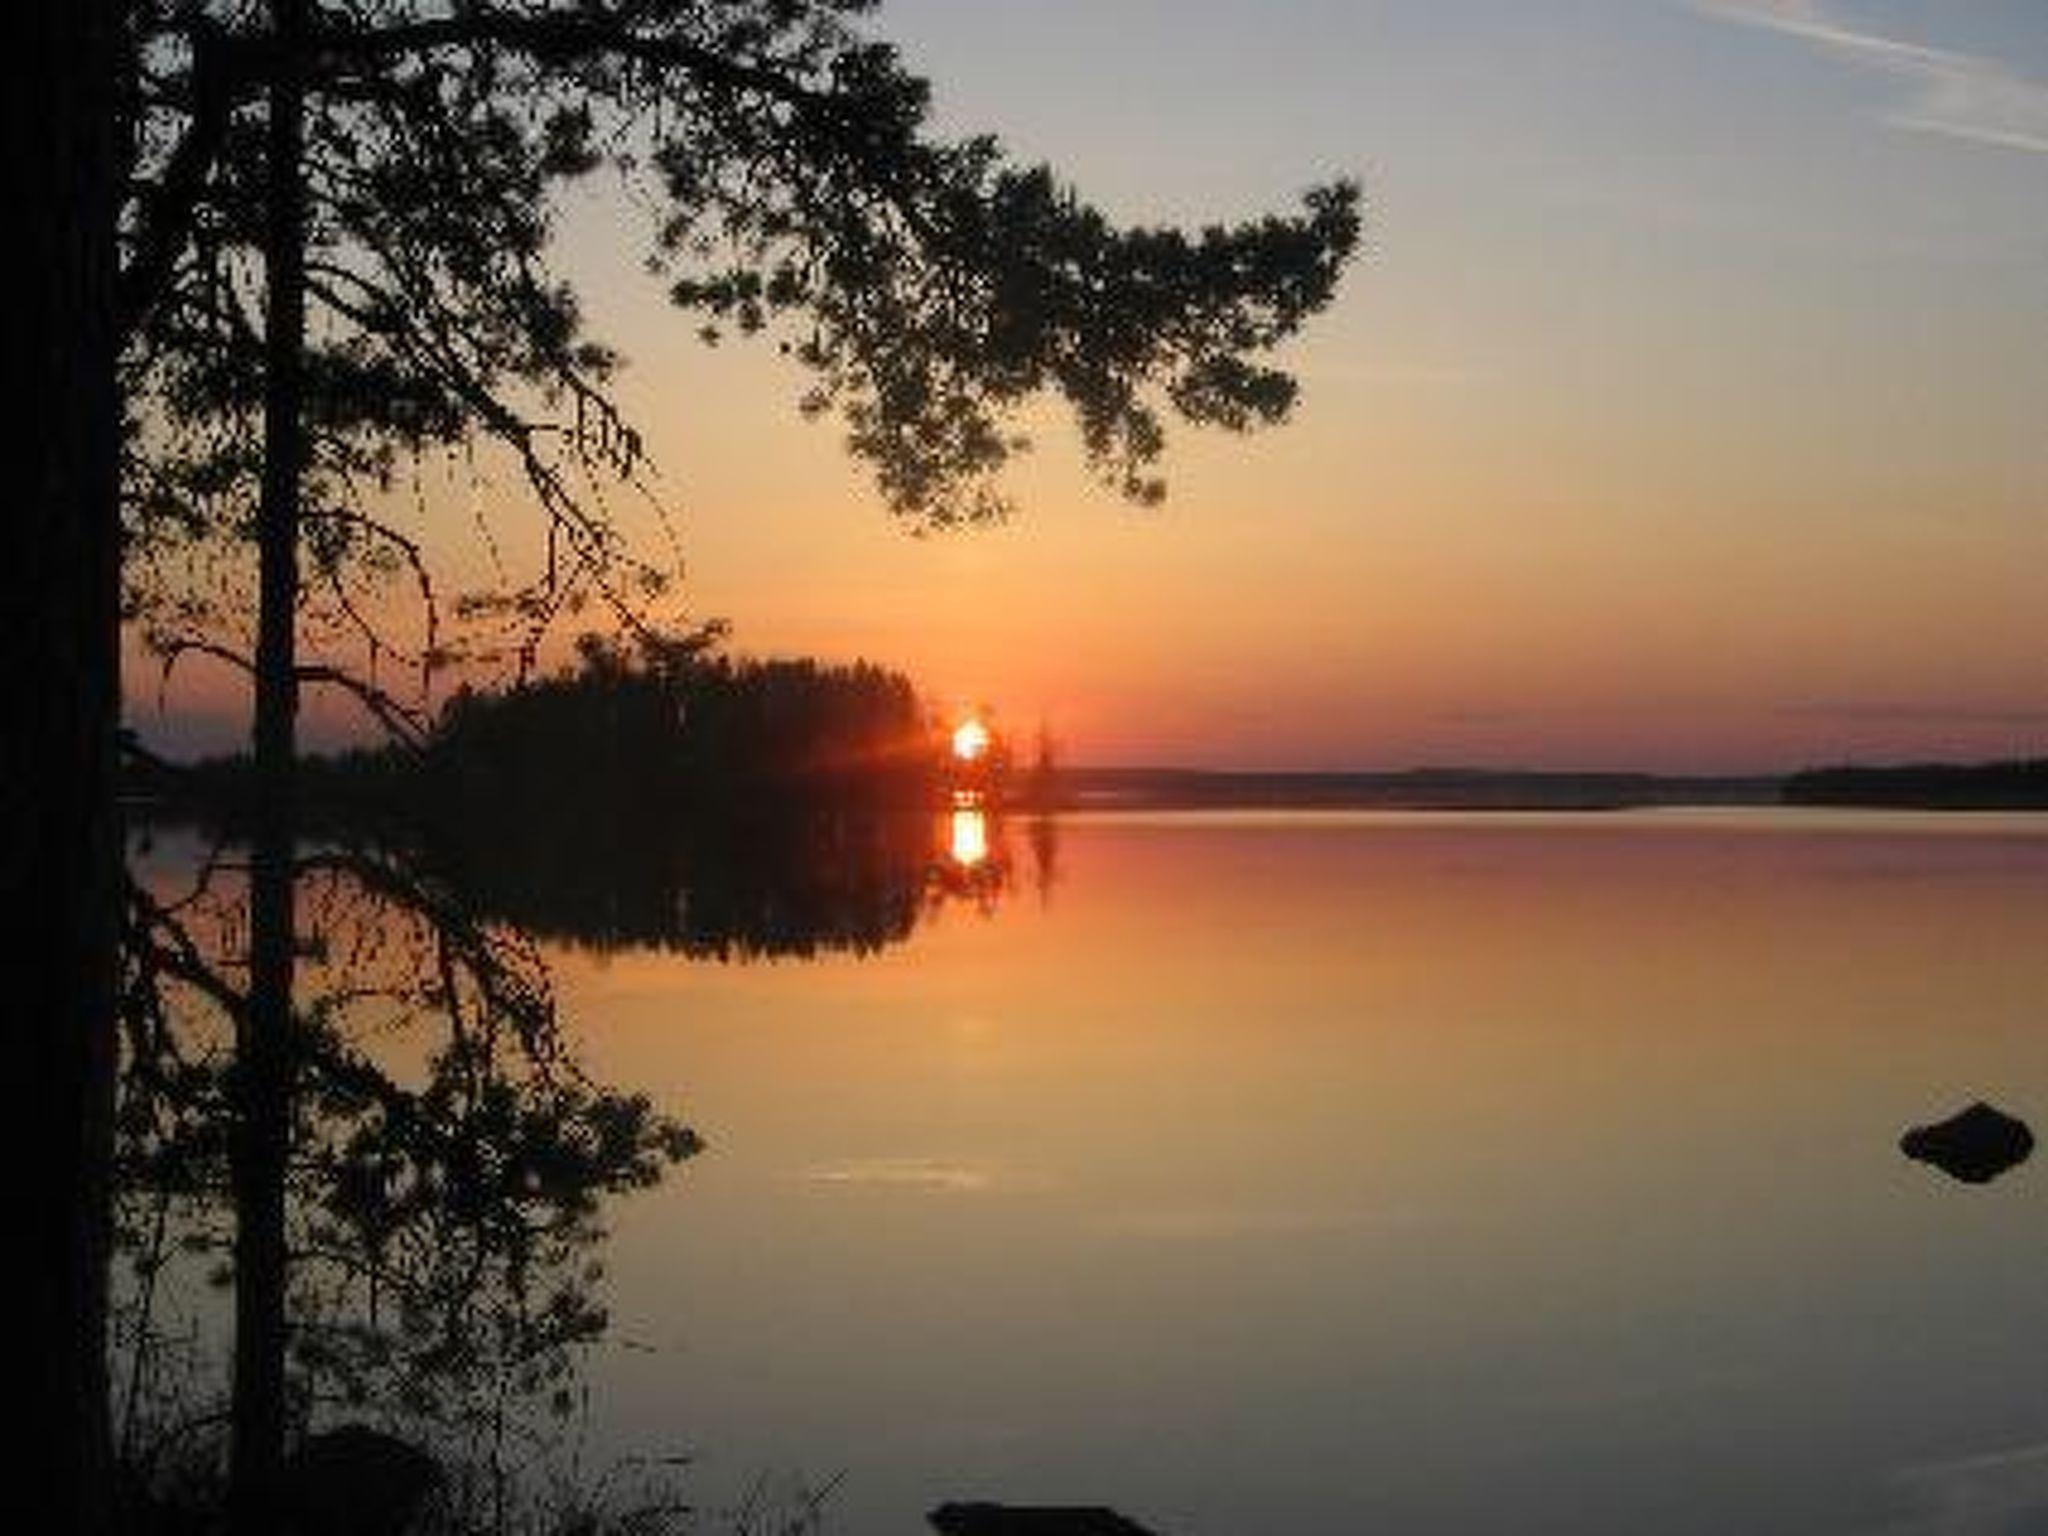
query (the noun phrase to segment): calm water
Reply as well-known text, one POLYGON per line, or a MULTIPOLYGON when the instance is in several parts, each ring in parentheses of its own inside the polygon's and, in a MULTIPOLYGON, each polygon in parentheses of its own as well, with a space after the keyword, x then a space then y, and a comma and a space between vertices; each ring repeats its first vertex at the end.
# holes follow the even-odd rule
POLYGON ((982 913, 958 903, 881 953, 728 966, 648 951, 558 956, 558 984, 594 1069, 681 1109, 711 1145, 660 1190, 615 1208, 609 1261, 620 1340, 593 1361, 593 1437, 599 1451, 694 1454, 691 1491, 714 1504, 760 1472, 838 1483, 828 1530, 909 1534, 943 1498, 1110 1503, 1168 1533, 2048 1531, 2048 1169, 2038 1159, 1986 1188, 1963 1187, 1898 1155, 1898 1132, 1981 1095, 2048 1126, 2048 819, 1669 811, 1579 818, 1337 815, 1078 817, 1062 825, 1055 882, 982 913))

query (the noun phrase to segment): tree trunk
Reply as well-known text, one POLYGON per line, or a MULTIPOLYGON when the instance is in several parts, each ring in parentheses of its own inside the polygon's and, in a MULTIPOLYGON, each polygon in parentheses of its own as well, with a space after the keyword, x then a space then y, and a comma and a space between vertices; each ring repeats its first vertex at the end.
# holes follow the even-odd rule
POLYGON ((27 1303, 12 1325, 25 1343, 10 1455, 19 1471, 0 1495, 0 1526, 95 1533, 110 1527, 111 1467, 105 1351, 115 987, 121 896, 121 854, 115 771, 119 701, 116 339, 114 334, 117 28, 112 0, 18 0, 7 8, 7 198, 20 289, 11 297, 6 371, 18 424, 6 495, 16 518, 0 575, 0 621, 8 648, 0 737, 0 889, 11 924, 4 975, 8 1083, 5 1158, 22 1238, 9 1263, 27 1303))
POLYGON ((293 1012, 296 663, 299 509, 305 450, 303 360, 305 293, 304 87, 298 43, 306 22, 306 0, 273 0, 272 14, 282 62, 268 94, 264 463, 258 523, 259 599, 253 750, 255 787, 250 882, 250 999, 237 1039, 237 1116, 233 1154, 237 1236, 231 1486, 236 1529, 249 1533, 265 1530, 282 1460, 287 1412, 285 1373, 287 1263, 285 1193, 291 1130, 296 1025, 293 1012))

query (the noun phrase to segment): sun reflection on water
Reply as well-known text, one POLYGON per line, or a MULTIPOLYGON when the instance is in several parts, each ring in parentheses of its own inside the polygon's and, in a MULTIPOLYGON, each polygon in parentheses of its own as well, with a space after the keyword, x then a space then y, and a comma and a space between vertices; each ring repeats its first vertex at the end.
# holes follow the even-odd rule
POLYGON ((949 851, 954 863, 964 869, 972 869, 986 862, 990 853, 989 835, 986 815, 982 810, 971 807, 958 807, 951 812, 949 851))

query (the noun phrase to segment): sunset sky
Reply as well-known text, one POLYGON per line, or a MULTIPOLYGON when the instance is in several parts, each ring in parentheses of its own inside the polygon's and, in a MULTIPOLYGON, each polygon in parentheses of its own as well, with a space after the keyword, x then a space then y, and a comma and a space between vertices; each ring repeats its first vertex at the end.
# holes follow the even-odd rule
MULTIPOLYGON (((991 129, 1123 219, 1189 221, 1258 213, 1337 173, 1363 179, 1370 209, 1366 255, 1290 357, 1305 387, 1293 424, 1249 439, 1183 430, 1169 448, 1167 504, 1138 511, 1089 481, 1056 412, 1033 424, 1038 450, 1011 478, 1021 514, 1003 529, 913 540, 894 524, 833 426, 798 419, 799 376, 764 347, 702 348, 639 268, 643 223, 599 194, 564 219, 563 265, 584 283, 595 328, 630 357, 622 399, 643 428, 678 520, 694 614, 730 618, 739 650, 872 659, 904 668, 946 706, 985 701, 1015 731, 1046 724, 1079 762, 1390 768, 1427 763, 1767 770, 1828 758, 2048 754, 2048 12, 2038 0, 1007 0, 889 0, 876 23, 933 82, 947 129, 991 129)), ((199 742, 198 716, 229 706, 195 693, 152 733, 199 742)), ((466 513, 448 507, 442 560, 479 561, 466 513)))

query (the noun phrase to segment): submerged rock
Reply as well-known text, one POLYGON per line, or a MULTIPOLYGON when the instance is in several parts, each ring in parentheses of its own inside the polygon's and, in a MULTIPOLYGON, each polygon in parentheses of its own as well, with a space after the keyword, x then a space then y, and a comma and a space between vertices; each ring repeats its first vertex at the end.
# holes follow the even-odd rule
POLYGON ((1153 1536, 1149 1531, 1106 1507, 1007 1506, 989 1503, 949 1503, 932 1510, 927 1520, 943 1536, 1153 1536))
POLYGON ((1970 1183, 1986 1183, 2027 1159, 2034 1147, 2034 1137, 2027 1124, 1979 1100, 1946 1120, 1908 1130, 1900 1139, 1900 1148, 1907 1157, 1933 1165, 1957 1180, 1970 1183))

